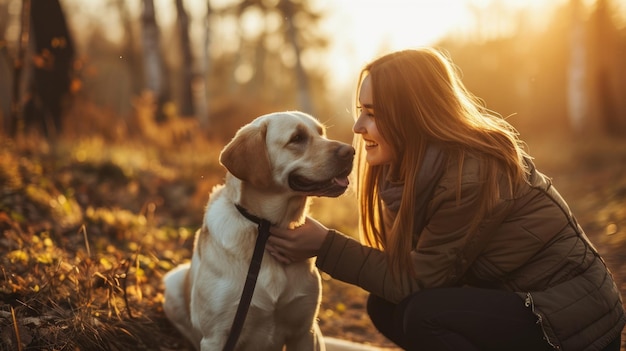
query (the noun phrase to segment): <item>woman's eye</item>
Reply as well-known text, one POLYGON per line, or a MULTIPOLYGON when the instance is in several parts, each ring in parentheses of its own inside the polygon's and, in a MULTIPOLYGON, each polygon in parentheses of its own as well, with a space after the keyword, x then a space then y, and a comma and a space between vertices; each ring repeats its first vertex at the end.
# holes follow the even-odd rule
POLYGON ((359 115, 363 114, 368 117, 374 117, 374 114, 372 110, 368 108, 363 108, 365 107, 358 105, 360 106, 357 106, 358 113, 359 115))
POLYGON ((359 114, 362 114, 366 116, 371 118, 374 117, 374 113, 370 110, 366 109, 361 109, 359 112, 359 114))

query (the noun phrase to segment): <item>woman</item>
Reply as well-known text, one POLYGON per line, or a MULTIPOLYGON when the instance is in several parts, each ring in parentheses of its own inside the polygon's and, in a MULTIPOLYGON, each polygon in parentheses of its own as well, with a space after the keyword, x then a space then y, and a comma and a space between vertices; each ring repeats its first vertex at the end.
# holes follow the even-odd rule
POLYGON ((451 61, 438 51, 427 48, 391 53, 370 63, 362 70, 359 81, 358 106, 359 114, 353 127, 358 153, 357 183, 361 233, 366 245, 328 228, 311 218, 294 231, 274 228, 266 249, 285 264, 316 255, 318 268, 335 278, 361 287, 370 292, 367 309, 374 325, 389 339, 407 350, 619 350, 621 332, 626 322, 620 294, 609 271, 549 179, 536 170, 513 127, 500 117, 489 112, 463 85, 451 61))

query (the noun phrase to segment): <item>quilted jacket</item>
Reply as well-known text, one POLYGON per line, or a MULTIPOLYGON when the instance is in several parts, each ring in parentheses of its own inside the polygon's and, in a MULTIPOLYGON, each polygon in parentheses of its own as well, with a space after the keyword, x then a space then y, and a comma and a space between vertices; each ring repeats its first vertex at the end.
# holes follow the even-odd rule
POLYGON ((569 208, 549 179, 534 168, 531 161, 527 161, 531 171, 526 185, 516 190, 512 198, 501 198, 492 216, 483 221, 474 233, 469 233, 468 228, 480 189, 478 174, 480 166, 476 158, 467 158, 461 170, 456 162, 448 161, 425 208, 425 226, 416 234, 411 254, 417 276, 406 275, 396 280, 392 278, 383 252, 363 245, 352 238, 331 229, 318 255, 316 263, 319 268, 336 279, 359 286, 374 294, 396 303, 413 293, 423 289, 440 287, 469 286, 499 289, 516 292, 520 297, 520 301, 536 315, 547 341, 555 349, 568 351, 585 350, 590 351, 601 350, 620 334, 626 322, 621 296, 609 270, 572 215, 569 208), (461 198, 457 199, 458 172, 461 171, 461 198))

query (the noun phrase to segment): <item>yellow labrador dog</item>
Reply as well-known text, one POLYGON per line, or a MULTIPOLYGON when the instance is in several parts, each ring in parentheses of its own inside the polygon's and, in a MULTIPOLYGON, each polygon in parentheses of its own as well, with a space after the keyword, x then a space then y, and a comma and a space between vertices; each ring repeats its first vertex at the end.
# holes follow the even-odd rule
MULTIPOLYGON (((238 211, 237 204, 253 215, 267 220, 276 226, 293 228, 304 222, 310 196, 338 197, 346 190, 354 156, 354 149, 347 144, 327 139, 324 126, 311 116, 301 112, 282 112, 261 116, 240 129, 220 153, 220 161, 227 170, 225 183, 214 188, 209 198, 202 226, 196 234, 191 263, 178 266, 164 277, 165 293, 164 311, 172 323, 201 351, 221 351, 227 339, 239 302, 257 237, 257 226, 238 211)), ((316 319, 321 298, 320 276, 312 260, 284 265, 275 260, 271 255, 265 252, 254 293, 244 326, 236 346, 236 350, 289 350, 293 351, 324 350, 324 344, 316 319)))

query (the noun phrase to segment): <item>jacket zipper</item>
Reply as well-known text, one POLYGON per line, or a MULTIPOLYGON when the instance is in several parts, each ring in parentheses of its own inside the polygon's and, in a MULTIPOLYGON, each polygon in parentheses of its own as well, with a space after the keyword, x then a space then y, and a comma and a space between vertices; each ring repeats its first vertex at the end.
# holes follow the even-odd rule
POLYGON ((538 313, 535 310, 534 302, 532 296, 530 292, 527 292, 526 295, 525 303, 524 303, 526 307, 531 309, 531 311, 537 318, 537 322, 536 322, 540 327, 544 337, 544 339, 553 349, 560 350, 560 346, 553 344, 547 334, 544 328, 542 316, 538 313))

